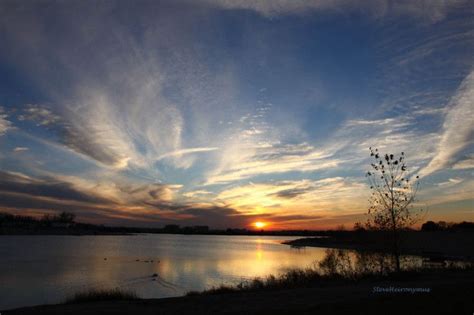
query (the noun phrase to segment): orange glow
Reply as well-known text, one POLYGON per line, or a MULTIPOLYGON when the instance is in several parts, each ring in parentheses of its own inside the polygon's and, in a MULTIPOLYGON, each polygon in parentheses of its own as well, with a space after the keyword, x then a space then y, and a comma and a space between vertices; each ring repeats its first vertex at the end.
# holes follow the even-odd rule
POLYGON ((254 226, 259 229, 263 228, 268 225, 267 224, 267 223, 259 221, 258 221, 254 223, 254 226))

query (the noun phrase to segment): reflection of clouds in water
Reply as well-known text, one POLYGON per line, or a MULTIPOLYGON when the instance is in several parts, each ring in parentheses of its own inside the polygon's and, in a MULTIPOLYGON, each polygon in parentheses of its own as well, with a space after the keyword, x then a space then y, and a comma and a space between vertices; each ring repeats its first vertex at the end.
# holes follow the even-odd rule
POLYGON ((316 260, 324 255, 324 250, 315 248, 296 251, 289 246, 278 244, 292 238, 284 237, 217 236, 191 235, 159 235, 111 236, 84 236, 78 237, 58 236, 52 237, 44 236, 6 237, 0 246, 0 253, 8 253, 8 259, 0 261, 0 297, 0 309, 37 304, 57 303, 76 292, 90 289, 111 288, 118 287, 135 291, 141 298, 156 298, 178 296, 194 290, 201 290, 223 284, 233 284, 256 277, 264 277, 270 274, 277 274, 289 268, 310 266, 316 260), (28 286, 29 298, 25 298, 21 292, 28 286), (32 248, 26 252, 20 248, 32 248))

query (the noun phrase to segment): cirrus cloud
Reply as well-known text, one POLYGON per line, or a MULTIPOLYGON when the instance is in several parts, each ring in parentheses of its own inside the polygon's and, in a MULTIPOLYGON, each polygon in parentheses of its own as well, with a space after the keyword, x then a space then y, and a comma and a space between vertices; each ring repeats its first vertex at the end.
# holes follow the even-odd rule
POLYGON ((474 112, 474 71, 472 71, 463 81, 450 102, 449 107, 443 126, 443 132, 437 150, 436 154, 426 167, 420 170, 420 175, 425 176, 429 175, 452 164, 456 161, 457 154, 469 145, 473 143, 474 126, 473 122, 474 112))
POLYGON ((7 131, 8 130, 12 128, 12 124, 8 119, 7 121, 8 115, 4 114, 4 111, 1 106, 0 109, 0 136, 4 135, 7 131))

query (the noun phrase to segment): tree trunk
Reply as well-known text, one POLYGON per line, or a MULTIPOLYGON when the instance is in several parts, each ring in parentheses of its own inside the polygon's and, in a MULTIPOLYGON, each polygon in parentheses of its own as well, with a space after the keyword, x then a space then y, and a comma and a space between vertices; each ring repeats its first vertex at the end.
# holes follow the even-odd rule
POLYGON ((400 263, 400 257, 399 240, 399 236, 396 227, 394 227, 393 230, 393 254, 396 265, 396 271, 398 274, 401 270, 400 263))

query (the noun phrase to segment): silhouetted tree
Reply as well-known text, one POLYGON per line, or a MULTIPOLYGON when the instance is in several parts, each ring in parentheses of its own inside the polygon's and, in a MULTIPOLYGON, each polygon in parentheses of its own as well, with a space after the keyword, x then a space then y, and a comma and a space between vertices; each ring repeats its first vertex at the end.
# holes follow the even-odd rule
POLYGON ((61 212, 57 218, 57 221, 63 223, 73 223, 75 218, 75 214, 66 212, 61 212))
POLYGON ((437 231, 442 230, 442 229, 439 224, 436 223, 432 221, 428 221, 422 225, 421 228, 422 231, 437 231))
POLYGON ((413 204, 415 200, 419 186, 418 176, 412 180, 405 163, 405 155, 403 151, 398 157, 393 154, 387 154, 383 155, 376 149, 370 148, 370 154, 374 161, 371 165, 371 170, 366 173, 372 192, 369 200, 370 204, 368 211, 369 218, 367 222, 367 227, 371 229, 387 230, 392 232, 393 250, 397 271, 400 271, 400 230, 404 229, 409 227, 418 221, 422 212, 420 208, 415 208, 413 204))
POLYGON ((173 224, 167 224, 163 229, 164 232, 167 233, 178 233, 181 229, 179 225, 173 224))
POLYGON ((366 230, 364 226, 361 222, 356 222, 355 224, 354 222, 353 230, 356 231, 362 232, 366 230))
POLYGON ((452 228, 455 229, 473 230, 474 230, 474 222, 469 222, 463 221, 463 222, 455 224, 452 225, 452 228))
POLYGON ((347 251, 342 249, 326 249, 324 258, 318 264, 319 269, 325 274, 334 276, 339 275, 347 277, 354 273, 350 257, 347 251))

